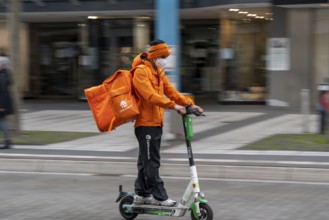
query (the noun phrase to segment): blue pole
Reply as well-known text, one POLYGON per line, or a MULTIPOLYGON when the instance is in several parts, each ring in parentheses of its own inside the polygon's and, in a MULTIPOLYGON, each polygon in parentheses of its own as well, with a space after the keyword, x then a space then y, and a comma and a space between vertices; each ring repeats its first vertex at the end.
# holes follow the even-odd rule
POLYGON ((177 90, 181 90, 180 83, 179 71, 180 63, 180 39, 179 22, 180 24, 179 15, 179 0, 156 0, 156 19, 155 23, 156 39, 160 39, 166 42, 170 46, 172 47, 172 54, 175 59, 175 64, 174 68, 169 68, 171 69, 165 71, 170 81, 173 83, 177 90))

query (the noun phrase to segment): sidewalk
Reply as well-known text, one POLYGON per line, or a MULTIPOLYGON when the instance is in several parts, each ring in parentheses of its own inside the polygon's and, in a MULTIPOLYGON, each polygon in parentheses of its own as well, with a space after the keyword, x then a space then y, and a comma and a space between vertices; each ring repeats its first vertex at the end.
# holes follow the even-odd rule
MULTIPOLYGON (((193 120, 193 128, 195 135, 193 142, 193 149, 195 153, 220 153, 224 150, 234 150, 243 146, 249 143, 274 134, 297 133, 303 133, 302 126, 303 120, 303 116, 297 113, 290 112, 279 110, 272 110, 268 107, 264 106, 233 106, 207 105, 204 106, 206 117, 195 117, 193 120)), ((52 106, 48 104, 28 104, 27 108, 23 108, 21 116, 22 122, 22 130, 68 131, 93 132, 98 132, 91 113, 86 102, 78 102, 74 103, 60 103, 56 105, 57 109, 53 110, 52 106)), ((137 145, 134 133, 133 123, 129 123, 117 128, 113 133, 104 133, 94 137, 85 138, 73 141, 43 146, 17 146, 17 148, 42 149, 90 150, 91 151, 126 151, 136 149, 137 145)), ((185 151, 185 145, 184 141, 172 141, 176 137, 171 133, 170 122, 170 118, 173 114, 178 121, 175 126, 181 126, 182 133, 183 131, 179 116, 168 110, 165 114, 165 122, 163 140, 163 146, 169 146, 163 152, 180 153, 185 151)), ((317 131, 317 115, 310 115, 309 132, 313 133, 317 131)))
MULTIPOLYGON (((278 109, 272 109, 266 106, 226 106, 215 104, 202 105, 205 111, 206 117, 194 118, 193 125, 195 136, 192 145, 199 172, 201 177, 222 178, 258 178, 286 180, 297 180, 308 179, 314 181, 329 181, 329 153, 318 152, 254 151, 242 151, 237 149, 249 143, 274 134, 295 133, 302 133, 303 118, 298 112, 286 111, 278 109)), ((135 166, 138 149, 134 134, 133 123, 119 127, 116 131, 95 136, 72 141, 41 146, 14 146, 12 150, 0 151, 0 170, 56 172, 88 172, 117 175, 135 174, 135 166)), ((88 106, 86 102, 37 103, 27 102, 21 110, 22 130, 79 131, 98 132, 88 106)), ((181 140, 176 140, 174 135, 170 133, 171 129, 168 123, 172 114, 166 110, 165 119, 167 124, 164 128, 162 155, 163 160, 162 169, 163 175, 181 175, 187 167, 178 165, 187 163, 185 142, 181 140)), ((309 115, 309 132, 317 132, 317 115, 309 115)))

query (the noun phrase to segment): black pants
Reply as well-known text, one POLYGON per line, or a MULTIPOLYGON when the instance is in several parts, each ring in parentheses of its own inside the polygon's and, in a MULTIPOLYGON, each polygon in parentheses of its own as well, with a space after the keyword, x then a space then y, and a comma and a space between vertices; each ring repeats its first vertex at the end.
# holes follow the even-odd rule
POLYGON ((153 195, 154 198, 160 201, 168 200, 168 196, 164 186, 163 180, 159 177, 160 159, 160 148, 162 132, 162 127, 150 127, 143 126, 135 128, 135 134, 138 140, 139 144, 139 154, 137 167, 138 169, 138 174, 137 178, 135 182, 135 193, 138 195, 147 197, 148 196, 153 195))
POLYGON ((0 116, 0 131, 2 131, 4 136, 4 140, 7 141, 11 140, 10 139, 10 133, 6 119, 6 117, 4 116, 0 116))

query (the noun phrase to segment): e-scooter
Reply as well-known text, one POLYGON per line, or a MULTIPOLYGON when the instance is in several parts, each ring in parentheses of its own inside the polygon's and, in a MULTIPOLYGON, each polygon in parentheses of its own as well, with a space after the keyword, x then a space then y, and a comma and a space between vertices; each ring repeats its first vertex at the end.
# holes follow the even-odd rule
POLYGON ((120 213, 124 219, 128 220, 132 220, 138 216, 138 214, 146 214, 164 216, 171 216, 180 217, 184 216, 187 210, 191 212, 191 220, 213 220, 213 213, 211 207, 207 203, 208 201, 204 199, 204 194, 200 190, 197 173, 197 170, 194 162, 191 144, 191 141, 193 137, 192 122, 192 118, 188 115, 204 116, 203 114, 197 111, 197 109, 193 109, 188 106, 186 109, 186 113, 183 117, 183 125, 187 148, 187 152, 189 161, 190 171, 190 181, 179 203, 175 206, 170 207, 166 206, 150 205, 143 204, 141 205, 133 204, 134 198, 134 193, 122 191, 122 185, 119 186, 119 195, 116 202, 120 202, 119 205, 119 209, 120 213), (187 204, 192 196, 194 200, 188 205, 187 204))

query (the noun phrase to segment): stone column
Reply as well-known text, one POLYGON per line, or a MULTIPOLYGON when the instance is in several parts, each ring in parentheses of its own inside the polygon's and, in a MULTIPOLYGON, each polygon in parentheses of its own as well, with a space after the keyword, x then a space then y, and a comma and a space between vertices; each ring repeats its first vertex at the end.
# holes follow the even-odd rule
POLYGON ((309 89, 312 91, 314 88, 313 64, 314 60, 314 40, 313 42, 314 32, 313 9, 287 8, 282 8, 274 6, 273 9, 273 20, 270 26, 270 39, 279 38, 287 39, 289 43, 288 55, 289 59, 287 60, 289 68, 282 70, 268 70, 268 81, 269 93, 268 104, 272 106, 281 106, 295 108, 300 108, 301 102, 300 93, 302 89, 309 89))
POLYGON ((134 53, 139 54, 139 53, 145 51, 146 53, 145 49, 146 45, 148 45, 150 41, 150 28, 149 19, 145 18, 136 18, 134 24, 134 31, 133 29, 134 35, 134 53))
POLYGON ((12 95, 14 103, 15 108, 15 112, 13 122, 13 130, 20 130, 20 119, 19 114, 21 94, 20 85, 21 79, 20 66, 21 68, 20 51, 20 34, 19 36, 20 24, 19 17, 21 9, 21 0, 12 0, 8 2, 8 10, 7 15, 8 25, 7 27, 9 31, 9 47, 10 69, 11 77, 13 82, 12 89, 12 95))
MULTIPOLYGON (((231 67, 230 60, 233 58, 228 56, 231 53, 233 53, 233 42, 234 26, 234 22, 230 19, 225 16, 225 14, 222 14, 220 21, 220 65, 221 63, 220 73, 221 89, 222 93, 226 93, 224 92, 229 89, 228 79, 228 75, 231 67)), ((225 94, 222 94, 222 98, 225 95, 225 94)))

